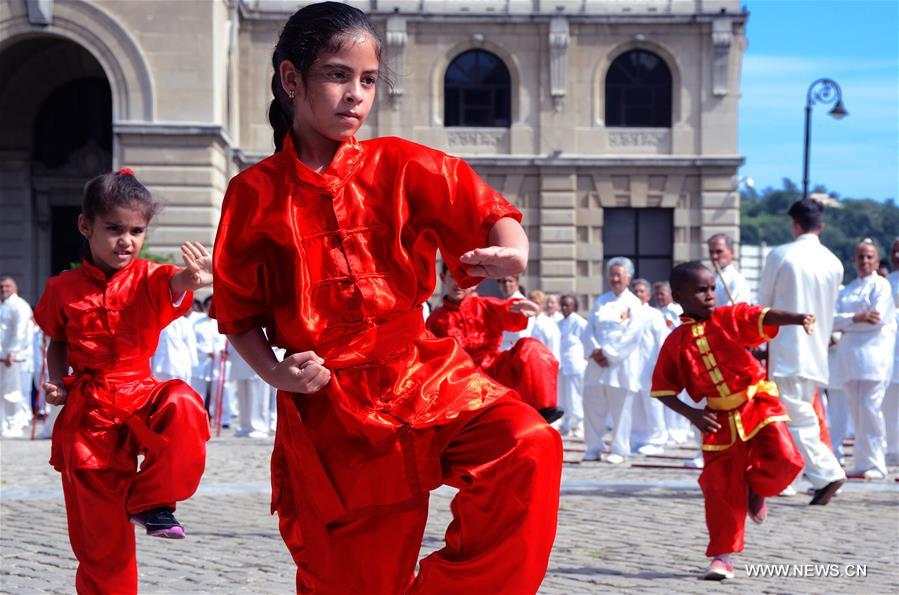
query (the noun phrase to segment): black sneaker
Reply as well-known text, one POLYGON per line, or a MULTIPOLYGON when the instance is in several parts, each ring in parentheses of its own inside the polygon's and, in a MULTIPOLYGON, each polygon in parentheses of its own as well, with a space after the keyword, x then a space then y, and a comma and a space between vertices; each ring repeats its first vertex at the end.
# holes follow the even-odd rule
POLYGON ((551 424, 555 421, 561 418, 564 414, 564 410, 556 407, 549 407, 542 409, 538 410, 538 413, 545 419, 547 423, 551 424))
POLYGON ((185 533, 181 524, 175 519, 172 509, 161 507, 147 510, 130 516, 130 521, 134 524, 145 528, 148 535, 156 537, 172 539, 181 539, 185 538, 185 533))

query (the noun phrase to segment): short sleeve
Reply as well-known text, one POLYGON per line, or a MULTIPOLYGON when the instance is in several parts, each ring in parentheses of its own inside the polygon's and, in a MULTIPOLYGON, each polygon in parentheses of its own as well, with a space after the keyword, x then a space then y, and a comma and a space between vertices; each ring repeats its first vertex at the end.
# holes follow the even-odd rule
POLYGON ((461 255, 473 249, 487 246, 489 232, 499 219, 509 217, 521 222, 522 214, 482 180, 467 163, 458 158, 434 151, 427 159, 416 160, 409 169, 416 208, 425 220, 425 224, 436 232, 442 257, 460 287, 467 288, 478 284, 483 278, 469 276, 459 261, 461 255))
POLYGON ((778 333, 779 327, 775 325, 764 325, 764 318, 770 308, 746 303, 738 303, 733 306, 719 309, 722 316, 721 322, 733 329, 745 347, 754 347, 775 337, 778 333))
POLYGON ((171 280, 181 269, 174 265, 149 262, 147 279, 149 299, 160 323, 160 328, 164 327, 184 314, 191 308, 193 300, 193 292, 186 292, 180 296, 173 296, 171 290, 171 280))
POLYGON ((677 396, 686 386, 682 367, 679 363, 679 351, 676 337, 680 335, 676 333, 668 336, 663 345, 653 371, 650 396, 657 397, 677 396))
POLYGON ((62 298, 60 294, 60 277, 53 277, 48 280, 41 298, 33 312, 34 320, 47 337, 58 340, 66 340, 66 332, 67 318, 64 311, 62 298))
POLYGON ((237 177, 230 183, 223 203, 222 213, 213 250, 213 298, 209 317, 217 320, 220 334, 239 334, 255 328, 270 326, 272 314, 267 302, 265 275, 266 269, 262 249, 256 235, 248 231, 246 223, 253 219, 252 214, 257 201, 254 189, 237 177))

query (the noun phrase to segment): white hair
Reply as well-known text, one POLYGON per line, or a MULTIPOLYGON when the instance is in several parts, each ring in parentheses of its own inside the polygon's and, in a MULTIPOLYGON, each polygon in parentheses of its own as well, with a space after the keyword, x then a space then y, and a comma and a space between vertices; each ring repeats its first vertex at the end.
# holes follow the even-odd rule
POLYGON ((606 269, 606 275, 609 275, 612 267, 617 266, 621 266, 626 272, 631 279, 634 275, 635 271, 632 261, 626 257, 614 257, 607 262, 606 269))

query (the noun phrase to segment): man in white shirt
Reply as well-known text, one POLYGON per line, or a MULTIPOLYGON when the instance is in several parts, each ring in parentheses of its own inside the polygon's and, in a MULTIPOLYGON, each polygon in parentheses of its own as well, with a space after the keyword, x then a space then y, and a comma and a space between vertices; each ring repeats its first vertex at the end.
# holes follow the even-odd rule
POLYGON ((809 336, 799 327, 782 327, 777 336, 769 344, 769 372, 779 388, 782 400, 791 418, 788 423, 795 443, 806 462, 805 473, 816 491, 810 504, 826 504, 845 481, 846 475, 834 454, 820 438, 820 426, 813 405, 816 391, 828 384, 829 377, 827 345, 832 331, 838 289, 843 276, 843 265, 818 239, 824 227, 822 205, 810 198, 795 202, 789 209, 795 241, 775 248, 767 257, 759 287, 759 303, 766 306, 815 314, 817 320, 815 332, 809 336))
MULTIPOLYGON (((527 299, 525 295, 520 290, 519 275, 512 275, 497 279, 497 283, 502 299, 506 300, 512 298, 527 299)), ((527 329, 519 331, 504 331, 500 351, 505 351, 510 349, 517 343, 519 339, 532 336, 535 322, 535 317, 529 317, 527 329)))
MULTIPOLYGON (((560 333, 558 325, 550 316, 545 313, 546 294, 539 290, 533 290, 528 293, 528 299, 534 302, 540 307, 540 311, 533 319, 533 325, 531 337, 543 343, 550 351, 558 362, 560 359, 560 333)), ((531 323, 531 319, 529 319, 529 326, 531 323)))
POLYGON ((663 343, 670 332, 663 315, 660 311, 650 306, 651 288, 649 281, 638 278, 631 283, 631 290, 642 303, 644 312, 648 320, 644 326, 638 350, 639 356, 638 371, 640 375, 640 390, 632 402, 632 426, 631 443, 637 453, 651 455, 659 455, 663 453, 667 438, 667 434, 664 413, 666 408, 660 400, 650 397, 651 381, 654 368, 663 343))
POLYGON ((0 402, 0 431, 3 437, 21 437, 31 421, 31 367, 32 335, 34 327, 32 320, 32 311, 28 303, 17 295, 17 285, 11 277, 0 277, 0 402))
POLYGON ((565 317, 561 311, 561 306, 560 295, 552 293, 546 295, 545 313, 557 323, 561 321, 565 317))
POLYGON ((709 237, 707 244, 710 258, 721 269, 720 276, 716 275, 716 296, 718 305, 723 306, 742 302, 753 303, 751 288, 749 284, 733 263, 734 257, 734 242, 728 235, 720 233, 709 237))

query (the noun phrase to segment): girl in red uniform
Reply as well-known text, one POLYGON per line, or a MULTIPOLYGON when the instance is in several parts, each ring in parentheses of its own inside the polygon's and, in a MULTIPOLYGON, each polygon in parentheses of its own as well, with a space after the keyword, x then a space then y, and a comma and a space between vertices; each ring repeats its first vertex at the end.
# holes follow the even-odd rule
POLYGON ((343 3, 329 2, 306 6, 289 18, 274 49, 271 118, 277 152, 234 178, 228 187, 215 246, 213 315, 238 352, 278 392, 278 424, 272 461, 273 509, 278 512, 281 533, 297 565, 298 592, 363 593, 536 592, 544 576, 555 533, 561 468, 561 438, 535 411, 484 375, 453 338, 437 338, 425 330, 421 306, 435 287, 437 247, 461 286, 522 271, 527 261, 528 242, 519 223, 521 215, 458 158, 393 137, 358 142, 354 137, 371 109, 380 72, 380 39, 364 13, 343 3), (444 483, 460 489, 452 504, 454 520, 447 529, 445 547, 422 560, 417 577, 414 572, 427 516, 429 492, 444 483), (288 356, 278 363, 270 344, 286 348, 288 356))
POLYGON ((50 463, 61 472, 71 546, 79 562, 76 578, 77 593, 137 593, 137 574, 134 530, 129 522, 145 527, 150 536, 184 538, 184 531, 173 515, 176 502, 192 496, 205 468, 205 442, 209 439, 208 419, 198 395, 180 379, 161 383, 151 375, 150 364, 161 330, 191 307, 193 290, 211 284, 211 257, 200 244, 181 246, 186 269, 136 258, 158 204, 128 168, 117 173, 98 176, 87 183, 77 227, 86 240, 86 253, 82 266, 50 279, 33 316, 51 341, 47 353, 49 381, 43 385, 48 403, 64 406, 54 427, 50 463), (145 455, 138 471, 137 454, 145 455))

